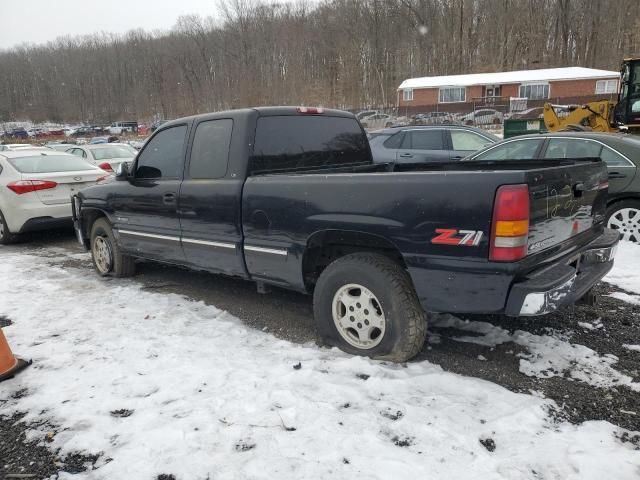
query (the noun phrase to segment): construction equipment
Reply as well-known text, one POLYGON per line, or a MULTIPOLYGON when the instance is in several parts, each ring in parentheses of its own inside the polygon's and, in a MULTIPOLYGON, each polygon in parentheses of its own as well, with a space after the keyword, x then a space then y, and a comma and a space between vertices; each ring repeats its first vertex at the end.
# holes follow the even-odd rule
POLYGON ((581 131, 610 132, 625 131, 631 133, 640 134, 640 58, 626 58, 622 63, 617 102, 606 100, 596 101, 580 106, 574 106, 570 108, 570 113, 564 117, 560 117, 552 104, 548 103, 544 105, 543 117, 546 128, 549 132, 574 130, 581 131))

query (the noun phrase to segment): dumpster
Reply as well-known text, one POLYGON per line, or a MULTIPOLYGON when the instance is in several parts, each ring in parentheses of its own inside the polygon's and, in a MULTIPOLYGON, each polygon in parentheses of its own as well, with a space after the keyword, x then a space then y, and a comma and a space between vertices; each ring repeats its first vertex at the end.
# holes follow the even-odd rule
POLYGON ((505 139, 520 135, 540 133, 546 133, 547 131, 545 127, 543 119, 508 119, 504 121, 504 137, 505 139))

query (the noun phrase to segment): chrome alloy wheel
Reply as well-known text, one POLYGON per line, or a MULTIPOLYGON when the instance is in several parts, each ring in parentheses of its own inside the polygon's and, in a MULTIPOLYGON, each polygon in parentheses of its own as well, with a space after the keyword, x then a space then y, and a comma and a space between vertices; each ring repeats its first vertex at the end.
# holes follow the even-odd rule
POLYGON ((640 243, 640 210, 635 208, 623 208, 614 212, 609 219, 607 227, 618 230, 621 234, 621 238, 625 240, 640 243))
POLYGON ((95 238, 92 252, 95 264, 101 274, 105 274, 111 271, 113 264, 112 250, 106 237, 99 236, 95 238))
POLYGON ((341 287, 334 296, 332 304, 332 312, 333 320, 337 330, 343 339, 351 345, 359 349, 370 349, 378 345, 383 339, 386 327, 385 317, 380 303, 374 294, 366 288, 358 284, 348 284, 341 287))

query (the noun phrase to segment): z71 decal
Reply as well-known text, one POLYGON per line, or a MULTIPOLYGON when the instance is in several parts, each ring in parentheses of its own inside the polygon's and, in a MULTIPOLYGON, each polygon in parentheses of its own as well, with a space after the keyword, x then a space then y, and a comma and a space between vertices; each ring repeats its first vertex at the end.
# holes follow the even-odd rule
POLYGON ((431 243, 436 244, 470 246, 478 246, 483 236, 483 231, 450 229, 439 228, 435 230, 438 235, 431 240, 431 243))

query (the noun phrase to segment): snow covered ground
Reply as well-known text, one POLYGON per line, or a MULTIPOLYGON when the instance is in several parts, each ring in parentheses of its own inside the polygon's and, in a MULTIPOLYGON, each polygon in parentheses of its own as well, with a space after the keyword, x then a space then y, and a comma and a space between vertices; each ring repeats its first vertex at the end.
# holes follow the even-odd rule
MULTIPOLYGON (((9 382, 0 384, 0 414, 27 411, 26 421, 47 418, 61 427, 51 444, 65 452, 101 453, 96 469, 72 477, 83 479, 154 479, 162 473, 175 475, 177 479, 313 478, 410 479, 632 479, 640 477, 640 454, 632 444, 618 441, 623 430, 607 422, 587 422, 578 426, 551 420, 554 403, 535 394, 516 394, 490 382, 449 373, 427 361, 393 365, 345 355, 338 351, 290 343, 247 327, 224 311, 184 297, 144 291, 135 281, 101 280, 90 271, 62 267, 63 256, 51 258, 0 250, 0 313, 15 322, 4 330, 15 352, 34 359, 34 365, 9 382), (22 398, 12 398, 13 393, 28 389, 22 398)), ((519 362, 523 374, 543 376, 561 375, 602 387, 624 384, 637 391, 639 385, 615 370, 615 359, 558 337, 506 331, 484 322, 465 322, 450 315, 435 320, 470 333, 457 339, 488 345, 513 341, 526 349, 519 362)), ((640 247, 623 245, 608 281, 640 295, 640 247)))

